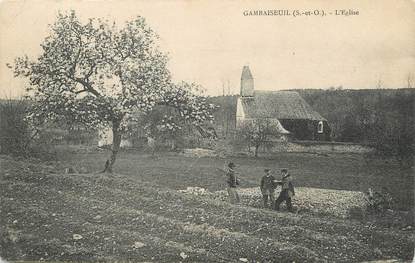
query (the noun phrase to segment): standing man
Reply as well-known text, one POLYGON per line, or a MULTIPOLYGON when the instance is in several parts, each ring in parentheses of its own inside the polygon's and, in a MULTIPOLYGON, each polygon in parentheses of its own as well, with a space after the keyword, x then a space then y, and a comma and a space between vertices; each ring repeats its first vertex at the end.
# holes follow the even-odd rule
POLYGON ((263 197, 264 207, 267 208, 272 208, 274 204, 275 198, 274 192, 275 188, 275 182, 274 184, 275 179, 273 175, 271 175, 271 173, 270 169, 266 168, 265 170, 264 168, 265 175, 261 178, 260 185, 260 189, 263 197), (270 202, 269 206, 268 204, 268 199, 270 202))
POLYGON ((282 176, 282 180, 280 181, 276 181, 276 183, 281 185, 282 187, 280 194, 275 203, 275 210, 279 211, 280 205, 283 201, 285 201, 287 206, 288 211, 291 212, 293 211, 292 208, 291 198, 295 195, 294 187, 292 183, 290 174, 289 174, 287 169, 283 169, 281 170, 282 176))
POLYGON ((235 164, 232 162, 231 161, 228 165, 227 178, 227 183, 228 185, 227 189, 229 197, 231 203, 239 203, 240 201, 239 195, 238 194, 236 190, 237 186, 239 185, 239 181, 237 177, 235 170, 234 172, 235 164))

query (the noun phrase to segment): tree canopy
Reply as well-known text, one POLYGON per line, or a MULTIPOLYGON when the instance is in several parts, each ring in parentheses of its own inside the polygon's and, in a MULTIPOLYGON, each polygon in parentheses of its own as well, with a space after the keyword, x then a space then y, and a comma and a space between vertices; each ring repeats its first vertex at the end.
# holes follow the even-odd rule
POLYGON ((282 137, 276 120, 265 118, 263 119, 245 120, 240 126, 238 132, 238 136, 246 142, 248 143, 248 147, 253 146, 255 147, 255 152, 254 150, 255 157, 258 157, 258 152, 260 147, 269 143, 272 138, 277 138, 282 137))
POLYGON ((197 84, 183 82, 178 84, 173 83, 167 66, 168 58, 157 45, 158 36, 146 23, 144 18, 139 16, 120 27, 114 22, 91 18, 85 24, 72 12, 58 14, 56 21, 50 27, 50 33, 41 45, 42 50, 40 56, 33 60, 25 56, 16 58, 14 66, 15 76, 22 76, 29 79, 27 90, 29 97, 33 102, 29 118, 39 124, 46 120, 61 120, 83 124, 90 127, 111 127, 113 134, 112 154, 107 163, 106 171, 111 171, 120 143, 122 134, 126 131, 128 122, 139 112, 144 113, 152 111, 157 105, 168 105, 174 107, 185 121, 194 125, 200 125, 214 117, 209 113, 212 107, 200 93, 197 84))

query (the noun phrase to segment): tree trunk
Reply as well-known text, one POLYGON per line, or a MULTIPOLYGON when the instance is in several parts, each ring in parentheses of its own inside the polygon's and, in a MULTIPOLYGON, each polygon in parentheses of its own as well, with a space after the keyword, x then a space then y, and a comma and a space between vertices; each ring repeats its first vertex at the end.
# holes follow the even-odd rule
POLYGON ((113 126, 112 130, 113 134, 113 140, 112 145, 111 154, 108 160, 106 161, 104 171, 102 172, 107 173, 112 173, 112 169, 114 164, 116 160, 116 157, 118 153, 120 148, 121 138, 121 133, 119 129, 119 122, 113 122, 113 126))

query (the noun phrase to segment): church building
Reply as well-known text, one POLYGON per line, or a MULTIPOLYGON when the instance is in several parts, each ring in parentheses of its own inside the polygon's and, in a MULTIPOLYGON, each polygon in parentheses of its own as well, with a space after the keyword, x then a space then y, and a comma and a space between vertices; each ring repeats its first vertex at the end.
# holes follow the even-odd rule
MULTIPOLYGON (((326 141, 330 140, 330 136, 331 130, 326 119, 317 112, 313 110, 309 104, 295 91, 272 91, 256 90, 253 76, 248 66, 244 66, 242 71, 239 96, 233 96, 226 100, 217 100, 224 101, 236 100, 232 107, 229 105, 219 105, 222 107, 226 107, 228 111, 234 111, 230 113, 226 112, 232 118, 231 122, 236 130, 245 122, 257 119, 266 119, 271 121, 276 124, 280 135, 285 135, 293 140, 311 140, 326 141)), ((220 120, 224 117, 225 111, 215 115, 218 118, 219 126, 222 121, 220 120)))

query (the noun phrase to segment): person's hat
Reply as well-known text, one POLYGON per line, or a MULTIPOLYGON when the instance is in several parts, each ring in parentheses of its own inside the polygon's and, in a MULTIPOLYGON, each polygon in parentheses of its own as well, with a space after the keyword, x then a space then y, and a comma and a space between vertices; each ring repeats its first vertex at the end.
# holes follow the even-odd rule
POLYGON ((268 168, 266 168, 265 167, 264 172, 268 172, 272 170, 268 168))
POLYGON ((282 167, 281 172, 288 172, 288 169, 287 168, 283 168, 282 167))
POLYGON ((231 161, 228 165, 229 168, 234 168, 235 166, 236 165, 232 162, 231 161))

